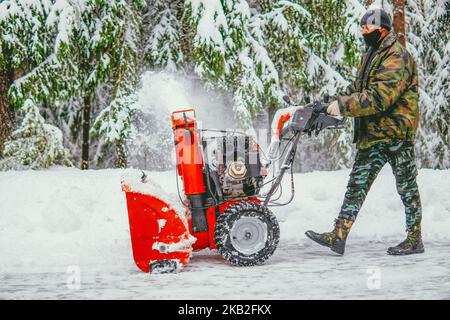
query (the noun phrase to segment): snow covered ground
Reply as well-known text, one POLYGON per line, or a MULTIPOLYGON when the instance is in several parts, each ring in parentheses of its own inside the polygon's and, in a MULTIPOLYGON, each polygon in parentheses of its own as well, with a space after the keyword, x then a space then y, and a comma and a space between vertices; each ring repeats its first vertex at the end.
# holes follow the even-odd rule
MULTIPOLYGON (((296 198, 289 206, 273 209, 279 219, 281 228, 281 241, 273 257, 263 266, 244 268, 230 266, 217 254, 208 250, 197 252, 186 268, 178 274, 160 275, 148 275, 139 271, 132 260, 125 197, 120 188, 121 170, 80 171, 76 169, 56 168, 46 171, 0 172, 0 299, 46 298, 67 299, 279 299, 308 299, 385 298, 450 299, 450 176, 450 171, 421 170, 418 179, 424 211, 423 229, 426 254, 404 257, 387 256, 385 251, 388 246, 398 243, 404 236, 404 215, 401 202, 396 192, 391 170, 388 166, 383 169, 371 190, 349 238, 345 256, 340 257, 306 239, 305 230, 328 231, 339 209, 344 193, 349 171, 317 172, 296 175, 296 198)), ((166 192, 175 192, 175 172, 153 172, 148 174, 149 178, 159 183, 166 192)), ((289 190, 289 180, 286 176, 284 190, 289 190)))

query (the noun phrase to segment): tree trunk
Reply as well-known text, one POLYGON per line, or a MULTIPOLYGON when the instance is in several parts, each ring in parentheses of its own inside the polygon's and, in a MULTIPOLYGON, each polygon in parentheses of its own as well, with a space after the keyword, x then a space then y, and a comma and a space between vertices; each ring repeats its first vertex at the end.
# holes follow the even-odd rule
POLYGON ((125 145, 124 141, 120 141, 116 143, 116 160, 115 167, 120 168, 126 168, 127 166, 127 157, 126 152, 125 145))
POLYGON ((13 117, 10 106, 8 102, 8 92, 10 84, 9 78, 7 70, 2 69, 0 72, 0 155, 1 155, 5 141, 9 138, 13 125, 13 117))
POLYGON ((84 170, 89 169, 89 143, 90 133, 89 135, 90 127, 90 121, 91 105, 91 101, 90 97, 84 97, 84 105, 82 111, 82 154, 81 169, 84 170))
POLYGON ((398 36, 400 43, 404 46, 406 45, 405 26, 405 0, 393 0, 394 9, 393 24, 394 30, 398 36))

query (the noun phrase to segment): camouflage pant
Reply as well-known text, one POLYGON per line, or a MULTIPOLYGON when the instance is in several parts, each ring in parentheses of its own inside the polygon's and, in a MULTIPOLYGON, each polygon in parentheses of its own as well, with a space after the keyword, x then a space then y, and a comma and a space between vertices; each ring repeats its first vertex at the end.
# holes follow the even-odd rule
POLYGON ((409 142, 394 141, 392 142, 385 142, 377 144, 367 149, 358 150, 347 187, 347 189, 339 217, 349 220, 354 221, 373 182, 382 168, 388 161, 391 166, 396 180, 397 189, 405 208, 407 230, 409 230, 415 225, 420 225, 422 216, 421 203, 418 188, 416 181, 417 169, 415 162, 414 149, 413 144, 409 142))

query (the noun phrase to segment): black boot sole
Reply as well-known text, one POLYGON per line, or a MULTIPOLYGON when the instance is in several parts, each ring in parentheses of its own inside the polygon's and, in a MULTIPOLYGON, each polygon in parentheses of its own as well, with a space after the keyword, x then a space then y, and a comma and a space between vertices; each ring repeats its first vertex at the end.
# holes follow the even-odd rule
POLYGON ((417 254, 424 253, 424 249, 420 249, 405 251, 393 251, 387 250, 387 254, 391 255, 402 256, 406 255, 417 254))
POLYGON ((330 247, 331 251, 332 251, 340 255, 344 255, 344 250, 334 247, 330 247))
POLYGON ((343 255, 345 251, 338 248, 337 248, 324 241, 321 241, 320 238, 317 238, 315 237, 307 231, 305 234, 308 238, 321 245, 329 248, 334 252, 338 254, 343 255))

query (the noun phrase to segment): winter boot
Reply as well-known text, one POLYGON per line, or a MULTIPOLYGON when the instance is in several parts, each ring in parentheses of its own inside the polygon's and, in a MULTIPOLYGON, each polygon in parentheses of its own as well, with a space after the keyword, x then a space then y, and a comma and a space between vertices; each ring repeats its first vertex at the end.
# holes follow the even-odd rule
POLYGON ((407 235, 406 239, 397 246, 388 248, 387 253, 391 255, 406 255, 420 253, 424 253, 424 246, 422 241, 421 232, 421 227, 419 223, 418 225, 414 225, 411 229, 407 230, 407 235))
POLYGON ((353 223, 354 222, 345 219, 339 218, 335 220, 335 226, 333 231, 325 233, 320 234, 310 230, 305 233, 310 239, 320 244, 321 245, 329 247, 332 251, 342 255, 345 250, 345 245, 347 237, 353 223))

